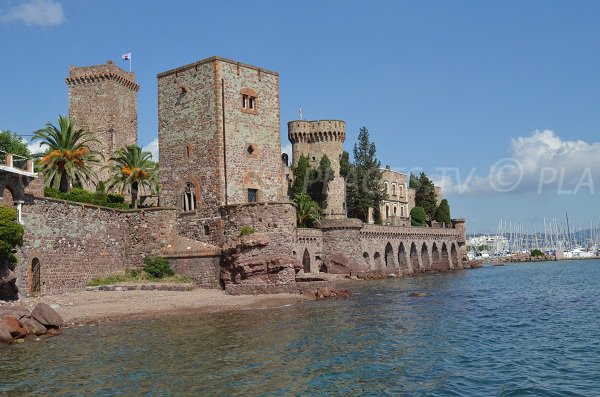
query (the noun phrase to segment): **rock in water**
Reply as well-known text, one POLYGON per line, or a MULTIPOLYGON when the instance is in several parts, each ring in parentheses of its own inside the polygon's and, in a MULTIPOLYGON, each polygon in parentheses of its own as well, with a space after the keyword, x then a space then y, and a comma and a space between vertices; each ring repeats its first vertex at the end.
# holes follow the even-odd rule
POLYGON ((6 329, 14 339, 25 337, 28 334, 27 331, 21 322, 12 316, 5 316, 2 320, 6 329))
POLYGON ((5 343, 11 343, 13 342, 13 338, 7 327, 5 325, 4 321, 0 321, 0 342, 5 343))
POLYGON ((32 318, 48 328, 60 328, 63 324, 63 320, 58 313, 45 303, 38 303, 32 312, 32 318))
POLYGON ((27 330, 30 335, 35 335, 37 336, 46 334, 47 330, 47 328, 43 325, 34 319, 25 317, 20 320, 23 325, 27 330))
POLYGON ((347 275, 360 273, 369 270, 364 266, 362 266, 340 253, 335 253, 325 257, 323 261, 323 266, 327 273, 336 274, 347 274, 347 275))

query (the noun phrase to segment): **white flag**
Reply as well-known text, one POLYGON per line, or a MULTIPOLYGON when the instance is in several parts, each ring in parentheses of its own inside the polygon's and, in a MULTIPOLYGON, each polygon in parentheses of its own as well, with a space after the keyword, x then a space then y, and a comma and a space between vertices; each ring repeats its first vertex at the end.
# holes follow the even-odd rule
POLYGON ((123 54, 122 57, 123 60, 131 60, 131 52, 130 52, 123 54))

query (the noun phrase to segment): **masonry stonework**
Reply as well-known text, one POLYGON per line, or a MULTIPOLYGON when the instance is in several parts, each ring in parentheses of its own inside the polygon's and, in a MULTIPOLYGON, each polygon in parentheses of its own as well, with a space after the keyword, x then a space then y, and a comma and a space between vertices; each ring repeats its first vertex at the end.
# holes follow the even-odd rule
POLYGON ((78 128, 83 128, 90 132, 99 142, 91 144, 92 148, 102 153, 105 158, 105 162, 92 168, 98 175, 99 180, 105 181, 110 177, 109 170, 102 169, 116 150, 129 145, 137 145, 137 93, 141 87, 135 82, 135 74, 123 70, 115 65, 110 60, 106 64, 81 67, 70 66, 69 75, 65 80, 68 88, 69 116, 74 119, 78 128))

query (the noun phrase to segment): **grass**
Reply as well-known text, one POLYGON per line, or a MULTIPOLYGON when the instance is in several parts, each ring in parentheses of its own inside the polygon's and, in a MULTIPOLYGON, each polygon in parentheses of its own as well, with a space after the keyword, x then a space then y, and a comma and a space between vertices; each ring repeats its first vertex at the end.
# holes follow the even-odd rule
POLYGON ((189 277, 177 275, 160 278, 156 278, 141 270, 126 270, 125 272, 108 276, 95 278, 87 283, 88 286, 114 285, 122 283, 188 283, 192 281, 189 277))

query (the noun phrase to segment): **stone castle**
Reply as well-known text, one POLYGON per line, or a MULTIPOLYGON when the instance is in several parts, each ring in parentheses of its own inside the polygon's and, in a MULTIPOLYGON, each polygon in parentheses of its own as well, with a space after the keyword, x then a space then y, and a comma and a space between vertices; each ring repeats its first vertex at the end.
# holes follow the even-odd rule
MULTIPOLYGON (((16 271, 21 294, 53 293, 81 289, 93 278, 143 266, 144 256, 163 256, 168 258, 177 272, 190 277, 199 287, 224 288, 231 293, 259 293, 297 290, 303 279, 315 279, 326 274, 355 274, 375 273, 409 275, 427 271, 444 271, 464 268, 465 220, 453 220, 451 227, 416 228, 407 226, 409 197, 405 179, 394 182, 382 209, 389 221, 387 226, 370 225, 346 217, 345 182, 339 174, 339 161, 346 135, 345 122, 340 120, 292 121, 288 122, 288 137, 293 146, 293 165, 304 154, 315 167, 324 154, 330 159, 335 176, 329 187, 326 217, 317 229, 296 228, 296 208, 288 196, 290 172, 287 155, 281 153, 280 122, 279 74, 268 70, 219 57, 212 57, 158 74, 158 131, 160 154, 160 207, 123 211, 43 197, 43 182, 32 173, 20 174, 17 183, 10 167, 0 169, 0 191, 19 198, 20 215, 25 227, 25 239, 16 271), (249 225, 255 232, 242 237, 240 230, 249 225)), ((137 143, 137 115, 135 75, 122 70, 110 62, 104 65, 71 68, 67 82, 69 93, 69 113, 77 122, 95 134, 107 159, 121 146, 137 143)))

